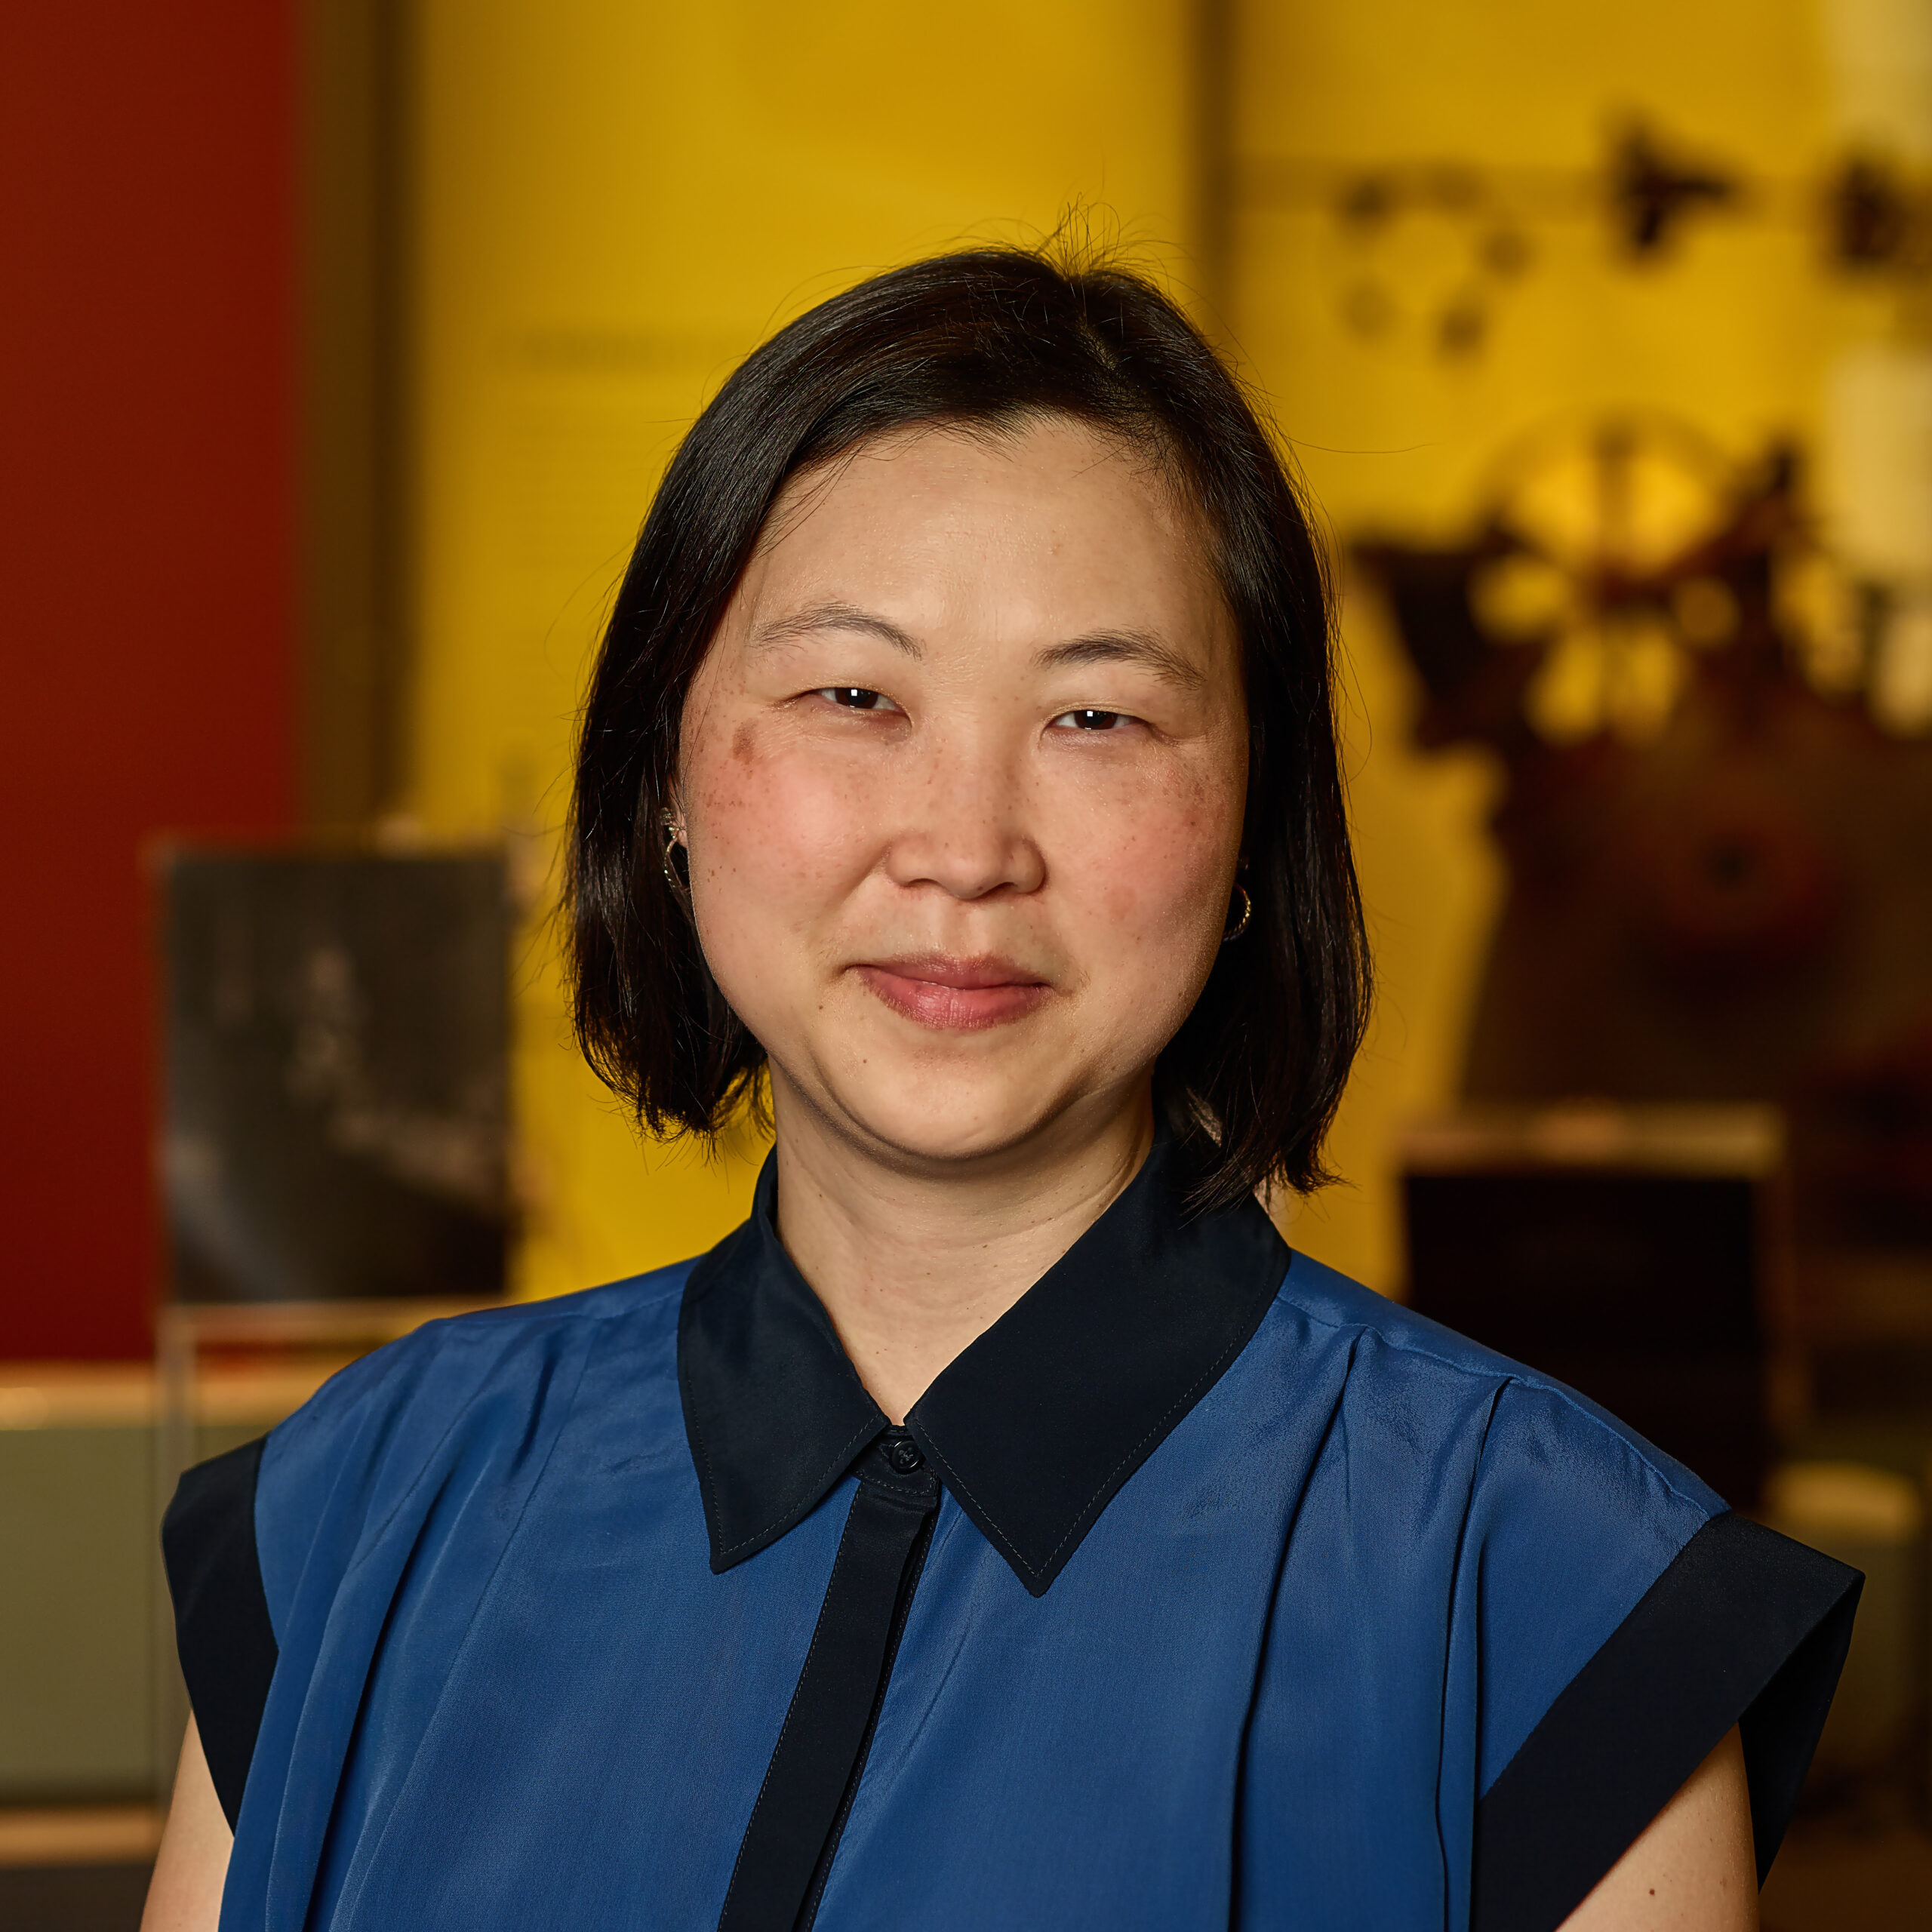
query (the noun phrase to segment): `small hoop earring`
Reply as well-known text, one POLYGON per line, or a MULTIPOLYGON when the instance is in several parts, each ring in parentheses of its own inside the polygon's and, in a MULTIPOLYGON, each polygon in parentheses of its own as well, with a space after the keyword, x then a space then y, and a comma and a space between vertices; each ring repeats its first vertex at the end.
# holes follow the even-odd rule
POLYGON ((1253 902, 1251 896, 1244 885, 1237 881, 1233 888, 1241 900, 1239 917, 1232 926, 1224 931, 1221 942, 1224 946, 1238 939, 1247 930, 1253 913, 1253 902))
POLYGON ((681 897, 688 890, 688 878, 679 875, 673 857, 681 843, 680 830, 672 813, 667 809, 660 814, 664 841, 661 863, 664 878, 674 894, 681 897))

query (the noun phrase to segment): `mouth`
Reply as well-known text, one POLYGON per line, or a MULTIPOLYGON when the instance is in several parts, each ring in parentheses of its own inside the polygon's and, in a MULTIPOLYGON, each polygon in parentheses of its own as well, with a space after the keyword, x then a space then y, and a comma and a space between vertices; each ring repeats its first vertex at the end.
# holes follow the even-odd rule
POLYGON ((1017 1020, 1036 1010, 1051 994, 1051 986, 1043 978, 1011 961, 992 955, 964 959, 934 954, 863 963, 851 970, 886 1004, 921 1025, 940 1031, 977 1031, 1017 1020))

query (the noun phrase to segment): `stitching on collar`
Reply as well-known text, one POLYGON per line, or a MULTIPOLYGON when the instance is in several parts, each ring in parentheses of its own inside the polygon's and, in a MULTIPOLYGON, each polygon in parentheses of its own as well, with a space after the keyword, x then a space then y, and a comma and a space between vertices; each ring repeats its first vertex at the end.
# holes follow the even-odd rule
POLYGON ((934 1454, 961 1494, 971 1500, 1015 1562, 1029 1576, 1040 1577, 1052 1568, 1061 1550, 1094 1516, 1105 1494, 1119 1475, 1171 1430, 1177 1413, 1192 1407, 1199 1392, 1217 1379, 1260 1324, 1257 1321, 1237 1330, 1219 1354, 1100 1480, 1067 1529, 1038 1565, 1029 1561, 988 1508, 965 1484, 940 1446, 927 1434, 934 1454))
MULTIPOLYGON (((806 1487, 801 1500, 763 1529, 717 1552, 721 1559, 767 1537, 782 1534, 815 1506, 831 1482, 835 1479, 875 1429, 869 1422, 836 1452, 823 1473, 806 1487)), ((708 1482, 711 1481, 709 1447, 705 1447, 708 1482)), ((712 1492, 715 1515, 717 1506, 715 1485, 712 1492)))
MULTIPOLYGON (((729 1546, 718 1549, 714 1561, 722 1561, 762 1540, 777 1539, 810 1512, 877 1427, 869 1422, 861 1425, 858 1431, 836 1452, 822 1473, 802 1487, 800 1499, 764 1527, 729 1546)), ((719 1521, 721 1515, 715 1467, 708 1437, 696 1417, 687 1411, 690 1434, 695 1437, 709 1521, 719 1521)), ((700 1279, 698 1294, 686 1304, 686 1312, 712 1294, 720 1270, 700 1279)), ((685 1394, 682 1352, 683 1315, 681 1311, 677 1337, 677 1371, 681 1398, 685 1394)))

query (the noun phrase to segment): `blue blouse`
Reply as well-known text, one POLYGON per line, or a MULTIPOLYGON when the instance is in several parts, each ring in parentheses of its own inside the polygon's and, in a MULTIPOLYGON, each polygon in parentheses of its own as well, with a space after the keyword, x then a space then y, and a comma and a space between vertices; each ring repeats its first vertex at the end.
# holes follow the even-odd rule
POLYGON ((750 1222, 706 1258, 585 1294, 437 1323, 348 1368, 265 1440, 186 1478, 166 1533, 185 1669, 217 1784, 235 1826, 223 1932, 811 1926, 835 1932, 989 1932, 991 1928, 1553 1927, 1734 1724, 1743 1723, 1761 1874, 1795 1800, 1848 1641, 1856 1574, 1733 1515, 1700 1481, 1567 1389, 1465 1342, 1285 1248, 1257 1207, 1189 1219, 1164 1146, 1100 1222, 890 1430, 775 1235, 769 1166, 750 1222))

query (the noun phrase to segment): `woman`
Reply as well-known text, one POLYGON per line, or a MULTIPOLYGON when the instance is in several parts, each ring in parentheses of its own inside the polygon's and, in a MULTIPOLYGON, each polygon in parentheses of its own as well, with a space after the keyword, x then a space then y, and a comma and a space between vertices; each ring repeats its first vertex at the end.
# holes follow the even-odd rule
POLYGON ((1309 1186, 1364 1021, 1367 969, 1334 741, 1327 598, 1306 515, 1241 391, 1174 307, 1141 280, 996 251, 924 262, 829 301, 754 354, 690 432, 654 505, 605 637, 581 733, 570 860, 577 1026, 591 1061, 652 1131, 709 1133, 768 1084, 776 1141, 749 1222, 703 1260, 580 1296, 439 1324, 352 1367, 266 1441, 189 1473, 167 1531, 183 1657, 195 1710, 148 1924, 223 1927, 1024 1927, 1746 1926, 1821 1721, 1849 1626, 1852 1574, 1734 1518, 1700 1481, 1567 1392, 1407 1315, 1285 1248, 1254 1192, 1309 1186))

